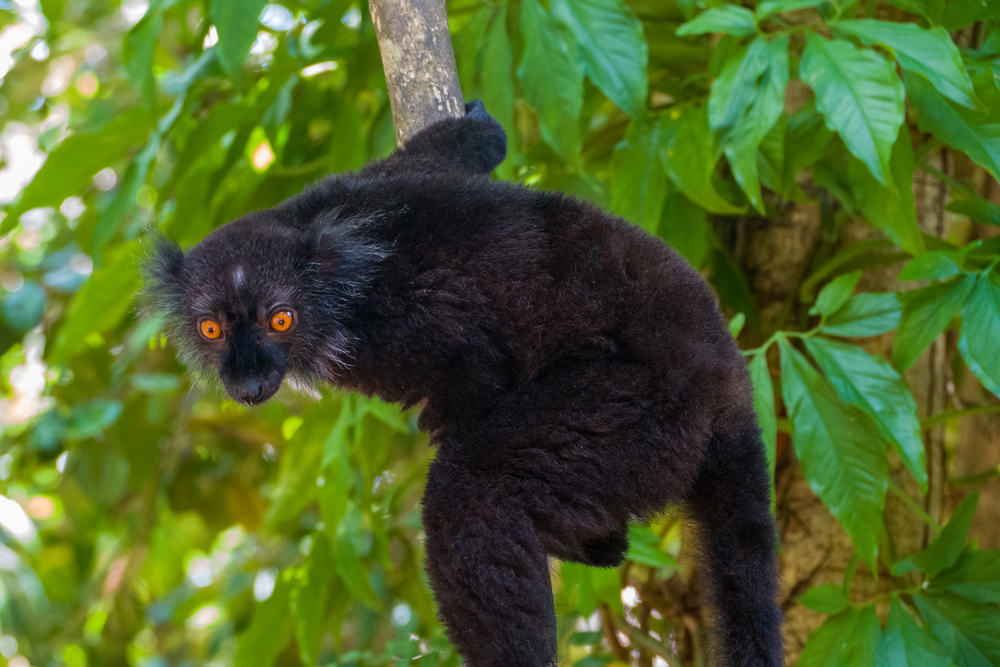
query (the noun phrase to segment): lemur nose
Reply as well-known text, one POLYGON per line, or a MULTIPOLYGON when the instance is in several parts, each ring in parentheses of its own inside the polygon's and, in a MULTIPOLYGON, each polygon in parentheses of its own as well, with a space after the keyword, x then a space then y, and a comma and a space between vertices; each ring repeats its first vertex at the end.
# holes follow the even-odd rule
POLYGON ((261 398, 263 391, 263 387, 261 381, 249 381, 240 389, 238 399, 247 404, 253 404, 261 398))

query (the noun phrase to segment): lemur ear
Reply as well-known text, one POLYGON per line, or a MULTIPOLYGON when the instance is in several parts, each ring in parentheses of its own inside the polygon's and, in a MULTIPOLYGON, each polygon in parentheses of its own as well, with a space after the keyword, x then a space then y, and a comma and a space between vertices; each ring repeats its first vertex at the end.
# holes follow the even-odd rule
POLYGON ((157 289, 164 288, 178 284, 181 280, 185 255, 178 244, 159 234, 152 237, 150 256, 145 265, 146 283, 157 289))
POLYGON ((147 314, 160 313, 171 313, 178 314, 183 312, 184 272, 185 255, 178 244, 158 234, 151 237, 148 243, 149 253, 143 267, 143 287, 141 300, 142 308, 147 314))

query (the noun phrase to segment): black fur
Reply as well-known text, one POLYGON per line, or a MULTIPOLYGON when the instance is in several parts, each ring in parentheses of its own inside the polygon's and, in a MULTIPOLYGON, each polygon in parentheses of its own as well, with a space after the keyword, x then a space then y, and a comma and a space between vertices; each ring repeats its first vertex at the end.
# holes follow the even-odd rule
POLYGON ((686 502, 701 529, 715 612, 715 654, 718 665, 774 667, 782 663, 781 617, 774 600, 777 591, 774 528, 769 511, 768 478, 745 365, 704 282, 672 249, 634 226, 578 200, 490 180, 487 175, 505 156, 504 130, 479 106, 462 119, 441 121, 419 133, 391 156, 356 173, 333 176, 273 209, 250 214, 213 232, 185 255, 176 246, 161 245, 150 271, 151 289, 189 363, 217 371, 232 396, 251 403, 268 399, 284 375, 306 382, 321 380, 408 406, 423 402, 420 425, 431 432, 439 450, 429 474, 423 510, 429 575, 449 636, 473 667, 540 667, 556 661, 556 632, 546 555, 604 567, 619 565, 627 548, 627 521, 647 518, 671 503, 686 502), (285 334, 267 331, 267 315, 278 305, 296 309, 297 326, 285 334), (227 335, 209 342, 196 331, 200 316, 217 318, 227 335))

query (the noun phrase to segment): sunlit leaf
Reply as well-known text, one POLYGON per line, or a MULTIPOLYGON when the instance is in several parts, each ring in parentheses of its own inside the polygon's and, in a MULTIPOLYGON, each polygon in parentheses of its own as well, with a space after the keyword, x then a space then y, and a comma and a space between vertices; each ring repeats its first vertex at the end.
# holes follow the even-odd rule
POLYGON ((798 667, 839 667, 847 665, 854 667, 874 667, 876 646, 880 633, 880 628, 874 605, 869 605, 862 608, 851 608, 824 621, 822 625, 810 633, 802 652, 798 667))
POLYGON ((931 586, 936 589, 949 591, 981 603, 1000 603, 1000 550, 994 549, 963 552, 951 567, 937 574, 931 581, 931 586))
POLYGON ((642 25, 628 6, 620 0, 551 0, 550 5, 553 16, 570 30, 576 41, 582 57, 585 72, 598 88, 628 114, 637 119, 645 113, 647 90, 647 47, 642 25))
POLYGON ((518 72, 526 97, 538 113, 542 136, 563 159, 571 162, 577 159, 581 141, 579 121, 583 98, 583 71, 554 20, 536 0, 523 0, 521 17, 525 48, 518 72))
POLYGON ((826 3, 832 3, 831 0, 765 0, 757 6, 755 13, 758 21, 762 21, 771 16, 775 15, 807 8, 819 7, 826 3))
POLYGON ((225 71, 236 81, 242 81, 245 60, 261 27, 258 19, 268 0, 213 0, 210 5, 209 15, 218 32, 218 44, 214 47, 219 62, 225 71))
MULTIPOLYGON (((145 141, 153 127, 153 118, 147 110, 141 107, 133 107, 118 116, 98 132, 74 135, 67 138, 49 155, 42 167, 24 190, 18 203, 18 212, 44 206, 59 206, 67 197, 80 194, 89 186, 94 175, 99 171, 114 164, 125 157, 129 149, 145 141)), ((14 222, 15 215, 8 213, 8 221, 14 222)))
POLYGON ((961 310, 975 282, 974 277, 965 275, 944 283, 935 283, 916 292, 903 309, 898 328, 893 349, 893 364, 901 371, 909 368, 923 352, 961 310))
POLYGON ((848 532, 859 555, 872 567, 877 554, 882 512, 888 483, 888 464, 877 428, 867 415, 855 406, 841 402, 834 389, 785 338, 778 339, 781 351, 782 389, 792 426, 792 442, 809 485, 848 532))
POLYGON ((908 98, 917 111, 918 126, 922 132, 928 132, 954 148, 962 151, 972 160, 989 171, 995 177, 1000 176, 1000 126, 995 111, 978 112, 955 105, 937 92, 925 78, 907 71, 904 77, 908 98))
POLYGON ((957 103, 969 108, 978 110, 982 107, 976 98, 971 79, 965 69, 959 52, 945 28, 939 27, 927 30, 913 23, 901 23, 869 19, 858 19, 835 23, 837 32, 858 37, 867 45, 879 44, 892 50, 901 67, 906 70, 926 77, 938 92, 957 103))
POLYGON ((332 550, 326 537, 318 532, 313 534, 312 546, 299 579, 294 582, 290 595, 290 607, 295 616, 295 632, 300 654, 305 664, 316 664, 321 650, 322 637, 325 630, 324 623, 324 613, 330 579, 336 573, 332 550))
POLYGON ((832 280, 821 290, 814 305, 808 312, 812 315, 821 315, 828 316, 836 312, 848 302, 861 277, 861 270, 841 275, 832 280))
POLYGON ((676 32, 677 36, 697 35, 712 32, 721 32, 743 37, 753 34, 756 30, 754 13, 750 10, 740 6, 726 4, 711 8, 703 12, 696 18, 678 27, 676 32))
POLYGON ((980 275, 975 277, 975 285, 962 311, 962 320, 958 348, 966 364, 983 386, 1000 397, 1000 357, 997 353, 997 342, 1000 338, 1000 289, 992 275, 980 275))
POLYGON ((289 585, 284 576, 278 576, 271 594, 267 599, 257 604, 250 624, 239 636, 233 663, 234 667, 267 667, 273 664, 278 654, 290 639, 292 632, 292 617, 289 613, 289 585))
MULTIPOLYGON (((780 36, 766 43, 761 36, 750 47, 746 55, 746 60, 762 60, 763 68, 755 66, 746 71, 741 71, 734 75, 733 86, 721 87, 722 95, 727 95, 730 102, 726 103, 717 127, 723 128, 725 134, 722 145, 736 180, 755 208, 762 214, 766 214, 761 192, 758 171, 758 146, 783 113, 785 93, 788 80, 788 36, 780 36), (749 98, 747 107, 741 102, 733 106, 731 100, 739 99, 741 90, 744 98, 749 98), (732 118, 734 110, 738 110, 736 117, 732 118), (758 79, 757 69, 761 70, 758 79)), ((717 82, 727 75, 728 67, 717 82)), ((710 98, 710 121, 712 107, 710 98)), ((713 95, 717 89, 713 84, 713 95)))
POLYGON ((630 123, 624 139, 616 147, 612 161, 611 188, 611 206, 614 211, 651 232, 655 232, 659 223, 667 190, 667 175, 661 156, 661 148, 664 138, 664 125, 667 121, 660 115, 649 120, 637 119, 630 123))
MULTIPOLYGON (((489 84, 482 87, 482 99, 487 109, 497 120, 506 131, 509 145, 515 138, 513 109, 515 96, 512 73, 513 69, 513 57, 511 45, 507 32, 507 4, 499 6, 488 28, 482 48, 481 80, 489 84)), ((512 151, 508 149, 508 158, 512 151)))
POLYGON ((629 527, 629 549, 626 557, 632 561, 653 567, 678 568, 679 564, 674 557, 660 549, 660 539, 648 526, 632 523, 629 527))
POLYGON ((671 120, 666 123, 662 155, 667 173, 671 179, 687 197, 710 212, 721 213, 738 213, 742 209, 730 203, 719 194, 713 185, 712 178, 718 159, 718 153, 713 134, 709 126, 707 110, 699 107, 687 106, 670 112, 671 120))
POLYGON ((943 251, 933 251, 925 254, 907 263, 901 271, 898 278, 899 281, 921 280, 947 280, 962 273, 961 268, 954 258, 954 253, 943 251))
POLYGON ((695 268, 702 268, 709 251, 710 233, 705 209, 695 204, 676 188, 671 188, 665 198, 659 226, 659 234, 695 268))
POLYGON ((844 306, 826 318, 822 332, 829 335, 851 337, 863 337, 879 335, 895 328, 898 324, 902 311, 902 305, 896 293, 862 293, 851 297, 844 306))
POLYGON ((798 600, 799 603, 815 611, 826 614, 835 614, 841 612, 848 606, 849 602, 844 591, 844 587, 837 584, 825 584, 808 589, 798 600))
POLYGON ((131 311, 133 298, 140 282, 135 257, 139 250, 139 243, 133 242, 118 247, 108 258, 105 266, 95 271, 71 303, 62 320, 51 355, 53 362, 63 363, 85 346, 87 336, 92 333, 102 333, 118 325, 131 311))
POLYGON ((872 177, 871 172, 857 160, 849 159, 847 177, 858 205, 867 220, 879 228, 899 247, 917 257, 925 251, 924 241, 918 224, 915 200, 912 187, 914 168, 914 160, 909 134, 906 128, 902 128, 898 139, 893 146, 889 166, 889 184, 885 185, 872 177))
POLYGON ((965 498, 955 509, 946 525, 924 550, 893 565, 892 572, 898 575, 914 569, 919 569, 932 576, 943 570, 951 567, 956 562, 964 547, 967 534, 972 522, 979 496, 979 492, 974 492, 965 498))
POLYGON ((881 56, 869 49, 859 49, 846 40, 829 40, 812 32, 807 32, 807 44, 800 63, 800 77, 815 91, 817 108, 822 112, 828 127, 838 133, 851 153, 861 160, 879 182, 886 185, 890 184, 889 163, 891 154, 904 118, 904 92, 902 83, 891 65, 881 56))
POLYGON ((945 593, 932 595, 922 593, 913 595, 913 599, 925 623, 958 667, 992 667, 1000 662, 1000 611, 995 604, 979 604, 958 596, 945 593))
POLYGON ((928 484, 924 450, 916 404, 906 383, 885 359, 871 355, 857 346, 816 337, 805 338, 806 346, 842 399, 864 410, 875 422, 882 436, 896 447, 902 461, 925 493, 928 484))
POLYGON ((152 67, 154 54, 163 22, 162 12, 157 11, 149 11, 125 37, 122 55, 130 81, 139 93, 141 98, 146 106, 151 108, 155 100, 156 86, 152 67))
POLYGON ((943 648, 928 633, 923 631, 903 608, 895 597, 891 602, 888 622, 877 647, 877 667, 949 667, 953 664, 943 648))

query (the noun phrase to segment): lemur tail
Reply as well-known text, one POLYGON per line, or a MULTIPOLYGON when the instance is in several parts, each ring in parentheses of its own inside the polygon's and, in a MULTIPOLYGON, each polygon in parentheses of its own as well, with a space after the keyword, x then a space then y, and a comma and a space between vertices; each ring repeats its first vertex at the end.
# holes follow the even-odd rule
POLYGON ((758 427, 753 423, 740 433, 713 437, 705 460, 689 499, 689 508, 698 524, 703 554, 708 567, 709 592, 714 612, 714 663, 722 667, 782 667, 783 659, 782 617, 775 600, 778 591, 775 528, 770 509, 768 471, 758 427))

